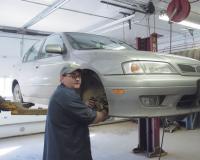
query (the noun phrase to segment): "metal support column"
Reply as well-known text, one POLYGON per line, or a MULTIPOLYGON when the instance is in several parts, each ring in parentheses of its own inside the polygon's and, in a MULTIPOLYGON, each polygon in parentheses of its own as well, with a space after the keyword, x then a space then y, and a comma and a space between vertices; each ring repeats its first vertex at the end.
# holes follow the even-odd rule
POLYGON ((133 153, 142 153, 146 155, 146 156, 150 158, 154 157, 158 157, 160 154, 161 151, 161 156, 163 156, 167 154, 164 150, 161 150, 160 145, 160 118, 139 118, 138 121, 138 130, 139 142, 138 147, 133 149, 133 153))
MULTIPOLYGON (((160 148, 160 118, 139 118, 138 121, 138 128, 139 142, 138 147, 133 149, 133 153, 144 153, 147 157, 151 158, 152 157, 158 157, 160 154, 161 151, 161 156, 163 156, 167 154, 167 153, 160 148)), ((157 50, 157 35, 156 33, 152 33, 150 37, 144 38, 138 38, 136 39, 137 43, 137 46, 138 50, 149 51, 156 52, 157 50)))

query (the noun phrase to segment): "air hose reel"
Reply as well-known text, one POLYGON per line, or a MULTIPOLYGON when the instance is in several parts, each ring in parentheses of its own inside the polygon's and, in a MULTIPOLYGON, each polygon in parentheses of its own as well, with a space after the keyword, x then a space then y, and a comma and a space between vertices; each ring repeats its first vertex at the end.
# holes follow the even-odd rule
POLYGON ((187 18, 190 12, 191 7, 189 2, 187 1, 189 0, 172 0, 169 4, 167 10, 167 14, 170 20, 171 21, 176 22, 180 22, 187 18))

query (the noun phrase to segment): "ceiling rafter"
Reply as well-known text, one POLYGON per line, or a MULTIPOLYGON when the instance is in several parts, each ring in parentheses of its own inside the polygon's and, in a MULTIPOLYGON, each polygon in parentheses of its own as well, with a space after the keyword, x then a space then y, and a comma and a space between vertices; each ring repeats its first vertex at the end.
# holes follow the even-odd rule
MULTIPOLYGON (((80 11, 72 9, 71 9, 60 7, 59 9, 68 11, 72 12, 79 13, 83 14, 97 17, 102 18, 114 20, 118 20, 117 19, 110 17, 100 15, 92 13, 80 11)), ((35 2, 28 0, 22 0, 22 1, 30 3, 44 6, 48 6, 48 5, 43 3, 35 2)))
POLYGON ((26 28, 30 27, 38 22, 53 12, 59 8, 67 2, 70 0, 58 0, 56 1, 51 5, 45 9, 37 15, 22 26, 22 28, 28 29, 26 28))

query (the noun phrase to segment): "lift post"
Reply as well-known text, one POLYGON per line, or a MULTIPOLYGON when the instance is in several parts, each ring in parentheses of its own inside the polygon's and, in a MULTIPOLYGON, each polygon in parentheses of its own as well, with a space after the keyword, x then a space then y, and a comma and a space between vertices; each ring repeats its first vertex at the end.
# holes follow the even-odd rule
MULTIPOLYGON (((152 157, 157 157, 160 155, 160 151, 162 156, 166 155, 167 153, 160 148, 160 118, 139 118, 138 121, 138 134, 139 142, 138 147, 133 149, 133 153, 144 153, 147 157, 151 158, 152 157)), ((157 50, 157 35, 158 34, 154 33, 149 36, 151 37, 143 38, 138 38, 136 39, 137 49, 139 50, 156 52, 157 50)))
POLYGON ((165 151, 160 148, 160 118, 139 118, 138 121, 138 133, 139 143, 137 147, 133 149, 133 153, 144 153, 147 157, 151 158, 154 157, 158 157, 160 154, 161 151, 161 156, 163 156, 167 154, 165 151))

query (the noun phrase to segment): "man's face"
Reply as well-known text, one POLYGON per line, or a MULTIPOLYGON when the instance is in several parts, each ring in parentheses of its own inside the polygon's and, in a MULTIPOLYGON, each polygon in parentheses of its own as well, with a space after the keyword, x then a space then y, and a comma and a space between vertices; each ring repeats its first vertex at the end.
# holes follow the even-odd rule
POLYGON ((67 74, 61 76, 60 79, 61 83, 62 83, 67 87, 77 89, 79 89, 81 84, 81 73, 78 71, 74 71, 74 72, 67 74))

